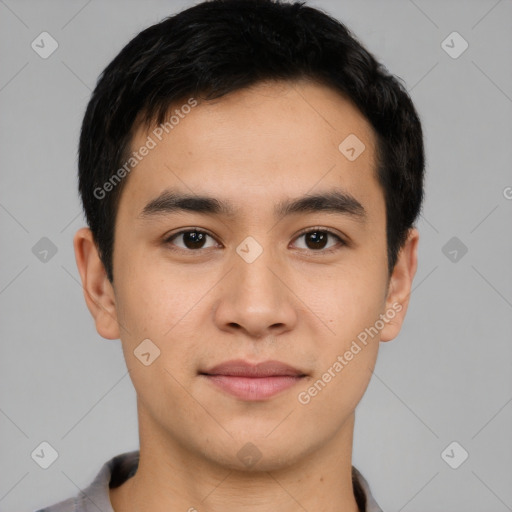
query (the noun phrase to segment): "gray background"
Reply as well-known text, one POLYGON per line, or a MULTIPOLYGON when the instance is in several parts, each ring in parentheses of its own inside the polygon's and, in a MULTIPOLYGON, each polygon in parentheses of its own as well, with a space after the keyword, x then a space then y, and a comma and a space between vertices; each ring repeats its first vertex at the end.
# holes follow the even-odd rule
MULTIPOLYGON (((512 1, 352 1, 316 0, 309 5, 321 7, 345 22, 390 71, 403 78, 424 123, 427 158, 427 197, 420 226, 420 261, 410 308, 402 333, 393 342, 382 344, 375 375, 358 409, 353 461, 369 481, 376 498, 385 511, 512 511, 512 274, 511 270, 512 156, 512 1), (456 60, 447 54, 440 43, 456 30, 470 45, 456 60), (440 455, 455 440, 470 454, 458 469, 452 469, 440 455), (442 248, 455 235, 457 247, 442 248), (462 257, 461 243, 469 250, 462 257)), ((101 70, 138 31, 189 5, 192 1, 44 1, 0 0, 0 167, 1 171, 0 212, 1 245, 0 288, 1 324, 0 393, 0 511, 30 511, 68 497, 89 484, 107 458, 138 447, 135 394, 126 371, 119 340, 109 341, 98 336, 84 301, 72 247, 73 233, 84 224, 76 188, 76 152, 80 123, 92 88, 101 70), (31 453, 44 440, 58 450, 58 459, 45 471, 32 460, 31 453), (42 59, 30 46, 42 31, 50 32, 60 46, 48 59, 42 59), (44 236, 58 248, 56 254, 41 262, 31 249, 44 236)))

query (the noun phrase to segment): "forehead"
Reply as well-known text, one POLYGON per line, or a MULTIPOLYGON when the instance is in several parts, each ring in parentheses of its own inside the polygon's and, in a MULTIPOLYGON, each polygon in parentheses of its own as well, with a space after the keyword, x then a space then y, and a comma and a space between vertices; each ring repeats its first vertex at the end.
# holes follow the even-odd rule
POLYGON ((200 102, 192 107, 187 106, 187 99, 173 105, 169 112, 166 125, 139 126, 131 142, 131 152, 139 152, 145 146, 152 146, 133 168, 121 198, 120 208, 128 208, 135 216, 145 203, 170 186, 189 193, 214 193, 219 199, 236 197, 242 206, 269 200, 273 193, 289 196, 301 195, 334 186, 358 194, 362 200, 371 200, 371 190, 377 188, 375 165, 376 138, 370 124, 353 104, 336 91, 326 86, 304 81, 294 82, 267 82, 234 92, 212 101, 200 102))

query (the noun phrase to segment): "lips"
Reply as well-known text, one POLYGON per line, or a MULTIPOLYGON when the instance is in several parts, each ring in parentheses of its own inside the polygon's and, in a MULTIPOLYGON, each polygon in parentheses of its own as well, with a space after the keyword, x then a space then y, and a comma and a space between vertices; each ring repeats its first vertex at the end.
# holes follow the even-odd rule
POLYGON ((303 371, 278 361, 267 361, 256 364, 252 364, 242 360, 232 360, 220 364, 199 373, 216 387, 242 400, 265 400, 295 385, 307 376, 303 371))
POLYGON ((201 373, 208 375, 218 375, 257 378, 279 376, 304 376, 305 373, 287 364, 277 361, 267 361, 255 364, 252 364, 243 360, 232 360, 220 364, 201 373))

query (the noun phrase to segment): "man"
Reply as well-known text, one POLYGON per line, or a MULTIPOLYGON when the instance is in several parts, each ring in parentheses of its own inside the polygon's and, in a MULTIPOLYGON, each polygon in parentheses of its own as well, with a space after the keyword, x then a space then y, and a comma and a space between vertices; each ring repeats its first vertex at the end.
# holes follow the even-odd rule
POLYGON ((137 397, 140 449, 110 459, 84 493, 43 510, 54 512, 100 510, 104 512, 163 511, 297 511, 348 512, 380 510, 364 477, 351 465, 355 409, 369 384, 380 343, 396 338, 404 319, 417 263, 418 232, 413 226, 423 198, 424 153, 420 120, 405 90, 355 39, 342 24, 322 12, 303 4, 262 0, 215 0, 198 4, 147 29, 135 37, 105 69, 90 100, 83 123, 79 151, 79 187, 88 224, 75 234, 74 247, 85 299, 101 337, 120 340, 137 397))

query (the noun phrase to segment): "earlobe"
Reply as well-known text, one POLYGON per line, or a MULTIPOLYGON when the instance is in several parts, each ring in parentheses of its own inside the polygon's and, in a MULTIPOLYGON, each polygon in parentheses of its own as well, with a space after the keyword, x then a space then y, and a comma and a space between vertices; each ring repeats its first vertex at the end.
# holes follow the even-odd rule
POLYGON ((89 228, 81 228, 75 234, 73 241, 76 262, 81 278, 85 301, 89 310, 95 321, 97 331, 104 339, 119 339, 119 330, 114 291, 112 285, 108 279, 91 231, 89 228))
POLYGON ((411 228, 406 241, 399 253, 396 264, 391 275, 385 307, 385 315, 388 320, 381 332, 381 341, 389 341, 395 338, 398 334, 402 326, 408 306, 411 292, 413 279, 415 275, 417 267, 417 254, 419 238, 419 234, 417 228, 411 228))

